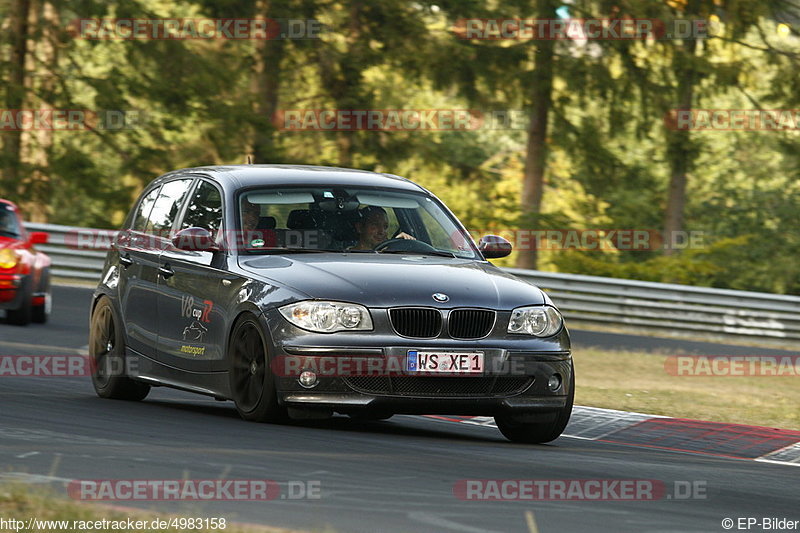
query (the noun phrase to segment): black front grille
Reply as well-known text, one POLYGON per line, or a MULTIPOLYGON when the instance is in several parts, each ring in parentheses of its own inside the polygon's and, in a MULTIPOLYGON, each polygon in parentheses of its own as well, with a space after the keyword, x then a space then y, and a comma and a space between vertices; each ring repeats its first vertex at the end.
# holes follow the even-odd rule
POLYGON ((437 397, 485 396, 509 396, 523 391, 533 382, 532 378, 526 377, 510 377, 503 376, 499 377, 351 377, 345 378, 345 382, 356 391, 382 395, 437 397))
POLYGON ((504 395, 508 395, 517 393, 525 389, 527 389, 533 380, 527 377, 498 377, 493 390, 493 394, 504 395))
POLYGON ((463 339, 472 339, 483 338, 489 334, 494 324, 495 318, 495 311, 476 309, 458 309, 450 312, 448 320, 448 327, 450 336, 454 338, 463 339))
POLYGON ((477 377, 398 377, 392 379, 396 394, 405 395, 446 396, 471 395, 487 395, 491 393, 495 378, 477 377))
POLYGON ((442 324, 442 316, 439 310, 424 308, 399 308, 390 310, 390 316, 393 327, 401 336, 420 338, 430 338, 438 336, 441 330, 442 324))
POLYGON ((352 388, 359 391, 377 393, 386 393, 392 390, 390 379, 388 376, 352 376, 344 378, 346 383, 352 388))

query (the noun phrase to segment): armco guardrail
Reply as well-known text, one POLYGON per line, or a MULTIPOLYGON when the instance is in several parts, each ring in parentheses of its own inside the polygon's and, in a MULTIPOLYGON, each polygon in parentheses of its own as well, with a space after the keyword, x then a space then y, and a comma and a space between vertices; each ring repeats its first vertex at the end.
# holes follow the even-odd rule
POLYGON ((573 319, 615 325, 709 334, 750 336, 791 341, 800 340, 800 297, 765 293, 698 287, 683 285, 515 269, 505 270, 544 289, 567 317, 573 319))
POLYGON ((94 230, 87 228, 35 223, 26 223, 25 226, 28 231, 41 231, 49 234, 48 244, 37 245, 36 248, 48 254, 52 261, 51 273, 53 276, 94 281, 99 281, 108 247, 100 245, 101 239, 87 239, 91 242, 80 242, 76 239, 82 232, 90 238, 93 231, 111 235, 115 232, 104 230, 94 230))
MULTIPOLYGON (((516 269, 510 268, 505 270, 546 290, 568 319, 619 326, 754 338, 791 341, 800 340, 800 297, 620 279, 516 269)), ((47 224, 26 224, 28 230, 49 232, 50 236, 49 244, 37 246, 52 257, 54 276, 95 281, 99 279, 110 237, 113 232, 47 224)))

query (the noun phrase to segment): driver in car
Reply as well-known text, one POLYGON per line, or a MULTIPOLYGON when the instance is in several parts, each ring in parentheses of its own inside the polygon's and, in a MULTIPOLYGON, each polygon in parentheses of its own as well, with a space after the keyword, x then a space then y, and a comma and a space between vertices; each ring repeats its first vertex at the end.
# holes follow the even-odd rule
MULTIPOLYGON (((372 250, 379 244, 387 240, 387 233, 389 225, 387 212, 381 207, 377 206, 368 206, 359 210, 359 221, 354 224, 356 230, 358 234, 358 243, 348 249, 352 250, 372 250)), ((400 239, 417 240, 413 236, 401 231, 394 238, 400 239)))

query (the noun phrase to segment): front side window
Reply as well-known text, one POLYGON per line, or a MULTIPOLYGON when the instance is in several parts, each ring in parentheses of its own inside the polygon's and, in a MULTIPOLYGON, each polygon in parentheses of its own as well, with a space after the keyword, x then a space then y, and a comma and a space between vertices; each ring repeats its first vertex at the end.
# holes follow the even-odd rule
POLYGON ((449 256, 478 259, 479 255, 468 234, 462 231, 455 220, 432 197, 419 193, 369 188, 340 187, 292 188, 275 188, 253 189, 241 192, 237 201, 239 230, 244 239, 244 248, 249 253, 267 253, 271 250, 307 251, 433 253, 449 256))
POLYGON ((171 229, 179 212, 191 184, 192 178, 169 181, 163 185, 150 213, 145 231, 147 233, 166 237, 171 229))
POLYGON ((144 232, 147 226, 148 220, 154 204, 161 188, 156 187, 142 198, 134 215, 131 227, 132 230, 140 232, 144 232))
POLYGON ((221 226, 222 220, 222 198, 220 192, 216 187, 205 181, 201 181, 187 206, 183 221, 181 225, 181 229, 185 229, 191 227, 198 227, 206 229, 215 237, 221 226))

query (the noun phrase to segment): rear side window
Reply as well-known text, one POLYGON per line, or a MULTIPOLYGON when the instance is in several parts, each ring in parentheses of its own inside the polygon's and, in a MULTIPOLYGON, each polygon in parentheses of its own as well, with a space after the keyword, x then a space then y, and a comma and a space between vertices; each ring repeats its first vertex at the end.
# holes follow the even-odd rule
POLYGON ((205 181, 201 181, 187 207, 183 221, 181 225, 181 229, 192 227, 198 227, 206 229, 214 235, 220 228, 222 221, 222 199, 219 191, 216 187, 205 181))
POLYGON ((160 188, 157 187, 148 193, 141 201, 134 216, 131 228, 133 231, 144 232, 151 212, 159 192, 160 188))
POLYGON ((163 185, 150 213, 147 226, 144 232, 166 237, 171 229, 179 212, 193 179, 189 178, 167 182, 163 185))

